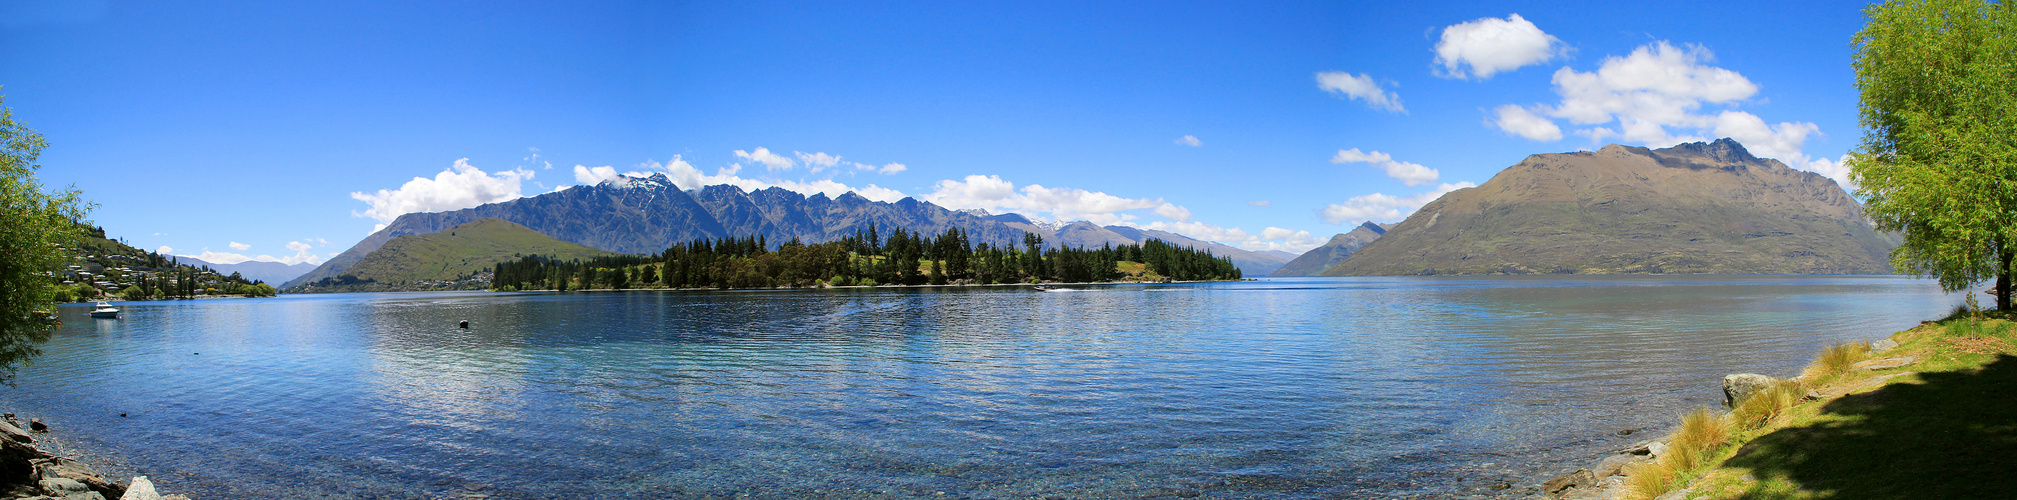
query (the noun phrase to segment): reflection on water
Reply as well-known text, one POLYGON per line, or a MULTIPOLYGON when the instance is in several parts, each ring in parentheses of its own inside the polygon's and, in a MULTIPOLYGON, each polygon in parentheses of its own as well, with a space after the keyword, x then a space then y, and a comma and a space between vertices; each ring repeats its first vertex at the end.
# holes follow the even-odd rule
POLYGON ((436 498, 479 492, 492 498, 783 497, 1133 497, 1198 494, 1210 497, 1304 497, 1484 494, 1499 480, 1530 485, 1633 440, 1614 431, 1662 427, 1683 408, 1716 403, 1720 376, 1735 372, 1790 373, 1827 342, 1878 337, 1944 313, 1955 301, 1927 282, 1888 277, 1292 278, 1207 285, 1085 287, 1066 294, 1015 288, 721 292, 343 294, 128 304, 123 320, 90 320, 82 308, 64 308, 65 327, 0 405, 59 423, 61 436, 107 453, 168 489, 205 498, 436 498))

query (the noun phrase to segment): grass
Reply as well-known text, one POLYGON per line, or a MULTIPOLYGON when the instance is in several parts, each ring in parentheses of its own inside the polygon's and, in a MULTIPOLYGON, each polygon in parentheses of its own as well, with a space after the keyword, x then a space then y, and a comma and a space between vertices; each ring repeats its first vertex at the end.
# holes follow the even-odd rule
POLYGON ((1833 378, 1850 370, 1854 364, 1869 359, 1869 345, 1863 342, 1846 342, 1826 347, 1813 363, 1803 371, 1802 379, 1816 382, 1833 378))
POLYGON ((433 234, 399 236, 350 267, 345 273, 382 284, 410 283, 426 280, 455 280, 492 267, 498 262, 516 260, 522 255, 543 255, 564 260, 586 258, 610 253, 592 248, 555 239, 517 224, 493 218, 485 218, 433 234))
POLYGON ((1693 499, 1774 499, 1871 498, 1886 499, 2017 498, 2017 410, 2017 322, 1963 313, 1891 336, 1900 346, 1881 356, 1914 358, 1912 365, 1872 371, 1853 367, 1872 356, 1864 343, 1845 343, 1826 348, 1798 379, 1786 381, 1748 397, 1719 417, 1702 408, 1687 414, 1669 442, 1676 444, 1657 461, 1628 468, 1627 493, 1634 498, 1651 498, 1687 486, 1693 499), (1826 395, 1817 400, 1804 400, 1810 389, 1826 395))

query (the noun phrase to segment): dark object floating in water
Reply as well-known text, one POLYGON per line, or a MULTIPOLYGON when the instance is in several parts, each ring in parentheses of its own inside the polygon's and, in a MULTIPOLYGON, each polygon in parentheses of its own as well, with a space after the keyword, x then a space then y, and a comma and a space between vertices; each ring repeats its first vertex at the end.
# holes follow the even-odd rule
POLYGON ((122 413, 118 416, 123 417, 127 417, 127 415, 126 413, 122 413))
POLYGON ((470 325, 469 321, 465 320, 459 321, 459 329, 469 329, 470 325))
POLYGON ((48 426, 39 420, 31 417, 29 426, 31 430, 38 432, 46 432, 49 430, 48 426))

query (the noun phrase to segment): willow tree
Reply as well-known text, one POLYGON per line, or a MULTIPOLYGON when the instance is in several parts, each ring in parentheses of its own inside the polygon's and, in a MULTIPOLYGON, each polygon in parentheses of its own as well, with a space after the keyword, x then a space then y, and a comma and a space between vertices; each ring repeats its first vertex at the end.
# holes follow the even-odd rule
POLYGON ((34 175, 39 166, 35 163, 47 143, 40 134, 13 120, 11 112, 0 100, 0 382, 10 382, 16 367, 40 352, 36 345, 47 339, 53 328, 37 310, 51 306, 54 298, 55 273, 71 258, 65 246, 73 245, 82 232, 79 224, 88 208, 74 189, 46 193, 34 175))
POLYGON ((1854 60, 1864 138, 1850 161, 1850 176, 1866 205, 1866 213, 1882 230, 1903 232, 1904 243, 1892 252, 1893 267, 1910 274, 1935 277, 1946 291, 1961 291, 1993 278, 1999 308, 2012 311, 2012 266, 2017 257, 2017 65, 2017 25, 2008 2, 1992 4, 1984 0, 1895 0, 1865 8, 1868 24, 1854 36, 1854 60))

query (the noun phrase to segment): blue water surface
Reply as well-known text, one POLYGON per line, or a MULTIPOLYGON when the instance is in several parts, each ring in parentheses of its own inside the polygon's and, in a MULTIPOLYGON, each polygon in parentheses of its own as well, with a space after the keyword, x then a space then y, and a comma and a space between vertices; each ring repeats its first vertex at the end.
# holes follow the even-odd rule
POLYGON ((5 409, 57 425, 47 440, 114 473, 149 475, 163 490, 209 500, 244 498, 962 498, 1297 498, 1515 495, 1607 452, 1665 429, 1681 410, 1720 402, 1719 379, 1728 372, 1791 374, 1828 343, 1877 338, 1945 314, 1960 300, 1929 282, 1896 277, 1638 276, 1634 277, 1314 278, 1154 286, 1079 286, 1053 293, 1013 287, 674 292, 342 294, 128 303, 120 320, 91 320, 87 308, 64 307, 62 329, 0 400, 5 409))

